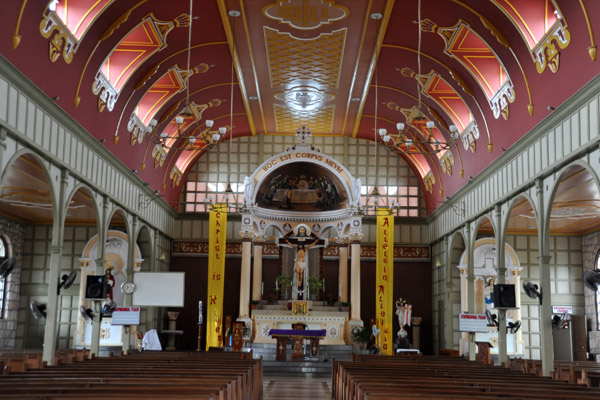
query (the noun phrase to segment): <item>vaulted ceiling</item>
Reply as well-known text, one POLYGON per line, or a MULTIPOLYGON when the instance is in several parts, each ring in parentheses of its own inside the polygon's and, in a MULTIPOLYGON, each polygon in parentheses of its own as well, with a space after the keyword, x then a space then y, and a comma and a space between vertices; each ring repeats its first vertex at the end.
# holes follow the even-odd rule
POLYGON ((407 161, 420 179, 429 211, 434 210, 444 197, 451 196, 599 73, 595 44, 600 27, 600 0, 335 0, 118 0, 4 1, 0 27, 0 53, 116 156, 176 208, 186 173, 197 159, 223 141, 251 135, 292 135, 304 124, 316 135, 339 136, 378 141, 407 161), (375 129, 397 134, 397 123, 404 123, 402 135, 385 142, 375 129), (421 141, 428 137, 439 140, 441 151, 421 141), (226 129, 217 143, 213 136, 220 126, 226 129), (424 119, 418 117, 419 103, 424 119))

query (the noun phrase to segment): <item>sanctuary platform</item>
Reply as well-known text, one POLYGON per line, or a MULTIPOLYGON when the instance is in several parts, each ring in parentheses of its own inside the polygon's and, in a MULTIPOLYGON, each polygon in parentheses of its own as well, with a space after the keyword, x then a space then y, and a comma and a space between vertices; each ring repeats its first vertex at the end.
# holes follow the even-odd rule
POLYGON ((263 305, 261 309, 252 310, 251 315, 256 331, 253 343, 258 344, 271 344, 275 345, 276 340, 268 335, 271 329, 292 329, 292 324, 302 323, 306 325, 306 329, 313 330, 317 330, 322 329, 326 330, 326 335, 320 342, 321 346, 336 345, 340 346, 348 344, 348 323, 349 313, 346 311, 340 311, 340 306, 329 306, 322 302, 312 301, 308 300, 306 301, 279 301, 279 303, 274 305, 263 305), (288 310, 288 302, 293 306, 288 310), (302 303, 306 303, 306 307, 302 307, 302 303))

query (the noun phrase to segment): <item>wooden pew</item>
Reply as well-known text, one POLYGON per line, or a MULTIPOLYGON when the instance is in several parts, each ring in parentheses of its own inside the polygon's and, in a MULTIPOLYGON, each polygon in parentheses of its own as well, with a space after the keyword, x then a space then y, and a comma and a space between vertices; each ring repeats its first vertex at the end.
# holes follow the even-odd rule
POLYGON ((0 399, 16 398, 23 399, 30 398, 43 399, 91 398, 96 393, 104 399, 146 398, 150 399, 183 398, 195 398, 221 400, 259 400, 262 396, 262 359, 254 360, 249 353, 216 353, 212 354, 201 352, 175 353, 145 352, 122 356, 117 356, 102 358, 94 358, 87 360, 72 358, 69 364, 63 364, 37 369, 33 369, 0 377, 0 399))
POLYGON ((458 358, 430 357, 397 357, 357 355, 355 361, 335 362, 332 373, 332 391, 334 399, 354 400, 371 399, 378 400, 409 397, 430 398, 527 398, 550 399, 590 399, 600 397, 600 389, 590 389, 577 385, 570 385, 564 382, 498 367, 472 362, 458 358))

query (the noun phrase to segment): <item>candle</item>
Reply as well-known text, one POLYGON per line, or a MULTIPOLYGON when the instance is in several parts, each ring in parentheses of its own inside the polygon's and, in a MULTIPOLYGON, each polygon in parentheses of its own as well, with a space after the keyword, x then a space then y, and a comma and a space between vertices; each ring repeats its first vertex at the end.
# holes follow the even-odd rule
POLYGON ((264 282, 262 282, 261 285, 261 295, 265 294, 264 293, 264 282))
POLYGON ((278 281, 276 278, 275 284, 276 292, 278 289, 278 281))
POLYGON ((202 301, 199 301, 198 307, 199 309, 198 324, 202 324, 203 323, 202 306, 202 301))
POLYGON ((323 291, 325 294, 325 278, 323 278, 323 291))
POLYGON ((340 282, 338 290, 338 296, 341 300, 342 289, 342 285, 340 282))

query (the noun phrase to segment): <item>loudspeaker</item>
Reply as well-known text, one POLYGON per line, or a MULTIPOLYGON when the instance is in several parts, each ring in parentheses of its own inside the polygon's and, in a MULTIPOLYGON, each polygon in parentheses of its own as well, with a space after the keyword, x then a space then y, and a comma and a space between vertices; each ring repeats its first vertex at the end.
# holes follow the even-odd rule
POLYGON ((515 291, 515 284, 494 284, 494 308, 516 308, 515 291))
POLYGON ((105 299, 107 291, 106 288, 105 279, 104 275, 87 275, 86 286, 85 299, 105 299))

